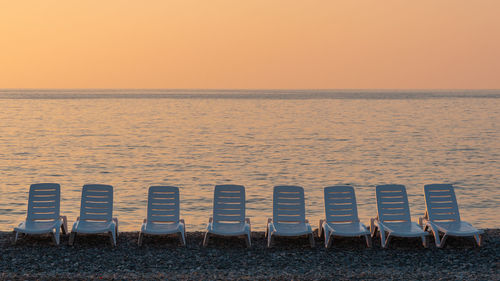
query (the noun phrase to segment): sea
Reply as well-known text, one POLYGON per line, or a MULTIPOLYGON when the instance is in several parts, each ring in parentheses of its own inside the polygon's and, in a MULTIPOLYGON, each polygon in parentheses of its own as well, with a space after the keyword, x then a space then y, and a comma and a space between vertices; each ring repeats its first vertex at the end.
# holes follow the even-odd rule
POLYGON ((212 213, 213 190, 216 184, 240 184, 246 187, 246 215, 251 219, 253 231, 264 231, 267 219, 272 216, 272 192, 275 185, 298 185, 304 187, 306 214, 314 229, 324 215, 323 188, 332 185, 351 185, 355 188, 360 220, 368 225, 370 218, 376 216, 375 186, 381 184, 402 184, 406 186, 413 221, 425 213, 423 185, 434 183, 454 184, 462 219, 479 228, 500 228, 500 90, 268 90, 84 89, 0 89, 0 231, 11 231, 26 215, 29 186, 34 183, 52 182, 61 184, 61 214, 67 216, 71 227, 79 213, 82 185, 95 183, 108 184, 114 186, 114 215, 120 220, 120 231, 138 231, 146 214, 148 187, 154 185, 172 185, 180 187, 181 217, 185 219, 188 231, 203 231, 212 213))

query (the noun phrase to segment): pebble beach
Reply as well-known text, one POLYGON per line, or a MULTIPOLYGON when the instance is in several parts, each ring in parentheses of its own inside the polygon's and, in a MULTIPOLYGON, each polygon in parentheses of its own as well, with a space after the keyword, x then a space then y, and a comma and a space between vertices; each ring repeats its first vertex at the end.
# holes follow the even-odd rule
POLYGON ((369 280, 377 279, 388 280, 500 280, 500 229, 486 229, 482 248, 475 247, 472 238, 450 237, 444 250, 436 248, 431 237, 429 249, 422 248, 421 239, 393 239, 389 249, 380 249, 380 238, 374 238, 374 248, 366 248, 363 238, 336 238, 333 248, 325 249, 322 240, 316 237, 316 247, 310 248, 307 238, 276 238, 273 248, 267 249, 263 232, 252 232, 252 248, 246 249, 244 239, 211 237, 208 247, 202 248, 203 232, 187 232, 187 247, 180 247, 177 236, 147 236, 142 247, 137 246, 138 232, 120 232, 117 247, 112 248, 107 235, 78 236, 74 246, 68 246, 68 235, 61 235, 61 246, 53 246, 50 236, 23 236, 15 246, 12 242, 13 232, 0 232, 0 280, 51 280, 55 279, 78 280, 98 279, 103 280, 157 280, 161 279, 176 280, 369 280))

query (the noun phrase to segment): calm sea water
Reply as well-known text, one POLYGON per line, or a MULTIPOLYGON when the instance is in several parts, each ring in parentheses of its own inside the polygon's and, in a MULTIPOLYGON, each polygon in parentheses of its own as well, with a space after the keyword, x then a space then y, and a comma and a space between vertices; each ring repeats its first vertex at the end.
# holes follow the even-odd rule
POLYGON ((115 188, 115 215, 119 218, 122 230, 138 230, 146 214, 147 190, 150 185, 175 185, 181 187, 181 215, 186 219, 188 230, 203 230, 211 213, 213 185, 231 183, 245 185, 247 194, 247 214, 252 220, 253 230, 263 231, 267 217, 272 216, 272 186, 286 184, 300 185, 305 188, 307 216, 314 226, 323 215, 323 187, 336 184, 350 184, 356 188, 360 218, 366 224, 376 213, 374 185, 388 183, 403 184, 407 187, 412 215, 415 220, 424 213, 423 185, 430 183, 451 183, 455 185, 462 218, 482 228, 500 227, 500 91, 322 91, 140 90, 0 90, 0 230, 8 231, 25 217, 29 184, 40 182, 56 182, 62 185, 62 211, 72 223, 79 214, 81 187, 87 183, 112 184, 115 188))

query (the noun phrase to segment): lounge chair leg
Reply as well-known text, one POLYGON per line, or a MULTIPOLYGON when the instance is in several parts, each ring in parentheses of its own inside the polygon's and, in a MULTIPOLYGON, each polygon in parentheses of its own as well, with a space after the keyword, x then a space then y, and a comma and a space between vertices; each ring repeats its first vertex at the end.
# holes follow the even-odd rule
POLYGON ((428 248, 429 246, 429 240, 427 235, 423 236, 422 237, 422 241, 424 248, 428 248))
POLYGON ((482 246, 482 239, 483 239, 482 235, 478 234, 475 234, 474 237, 475 241, 477 246, 480 247, 482 246))
POLYGON ((144 234, 141 232, 139 233, 138 242, 138 246, 142 246, 143 242, 143 238, 144 234))
POLYGON ((389 247, 389 243, 392 237, 391 234, 388 234, 386 239, 385 246, 384 248, 388 248, 389 247))
POLYGON ((250 233, 249 233, 245 235, 245 240, 247 248, 251 248, 251 240, 250 233))
POLYGON ((17 232, 16 231, 15 236, 13 243, 15 245, 17 242, 19 236, 19 232, 17 232))
POLYGON ((62 220, 63 218, 63 223, 61 225, 61 229, 63 234, 67 234, 68 233, 67 218, 66 216, 61 216, 62 220))
POLYGON ((70 234, 69 240, 68 243, 70 246, 74 245, 74 242, 76 238, 76 232, 72 231, 70 234))
MULTIPOLYGON (((441 241, 439 245, 439 248, 444 248, 446 240, 448 235, 447 234, 443 234, 445 235, 441 238, 441 241)), ((439 234, 436 235, 439 236, 439 234)))
POLYGON ((442 243, 440 238, 439 231, 430 226, 429 228, 431 229, 431 233, 433 234, 435 241, 435 243, 436 247, 441 248, 441 243, 442 243))
POLYGON ((325 248, 327 248, 327 249, 331 247, 333 243, 334 238, 333 235, 329 234, 328 233, 328 237, 325 231, 325 248))
POLYGON ((206 231, 203 242, 203 247, 206 247, 208 244, 209 233, 207 232, 206 231))
POLYGON ((179 239, 180 237, 181 246, 186 246, 185 235, 184 231, 180 232, 179 233, 179 239))
POLYGON ((371 248, 372 246, 372 239, 370 235, 368 234, 366 234, 365 237, 366 243, 368 248, 371 248))
POLYGON ((52 231, 50 235, 51 239, 54 244, 54 245, 58 245, 56 238, 56 235, 54 231, 52 231))
POLYGON ((117 244, 116 237, 116 230, 112 230, 114 231, 110 231, 110 237, 112 245, 114 248, 117 244))
POLYGON ((268 234, 268 238, 267 247, 270 248, 272 247, 273 239, 273 238, 272 234, 268 234))
POLYGON ((312 232, 310 235, 309 233, 309 239, 311 248, 314 248, 315 244, 314 235, 312 232))
POLYGON ((60 229, 58 226, 55 230, 55 232, 52 232, 53 240, 53 242, 56 244, 54 245, 59 245, 60 243, 60 229))
POLYGON ((323 227, 323 221, 321 218, 319 221, 318 233, 318 237, 321 238, 322 238, 323 234, 324 234, 323 227))
POLYGON ((387 240, 386 242, 385 231, 382 229, 380 229, 379 232, 381 244, 381 247, 384 248, 386 247, 386 244, 387 240))
POLYGON ((378 227, 376 227, 374 222, 375 220, 373 217, 370 221, 370 230, 372 239, 376 234, 377 228, 378 227))

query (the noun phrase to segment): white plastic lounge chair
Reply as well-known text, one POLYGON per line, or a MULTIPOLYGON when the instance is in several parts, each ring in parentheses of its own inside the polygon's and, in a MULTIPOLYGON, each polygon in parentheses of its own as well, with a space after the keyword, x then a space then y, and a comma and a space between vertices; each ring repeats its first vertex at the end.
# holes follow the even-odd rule
POLYGON ((309 236, 310 243, 311 247, 314 247, 314 236, 310 225, 308 221, 305 217, 305 206, 304 191, 302 187, 298 186, 275 186, 273 196, 273 219, 269 218, 266 232, 266 236, 268 240, 267 246, 271 248, 273 240, 273 236, 300 236, 305 235, 309 236))
POLYGON ((183 219, 179 219, 180 208, 179 199, 179 188, 172 186, 150 186, 148 194, 148 201, 147 216, 142 225, 138 241, 138 245, 141 246, 143 241, 144 234, 153 235, 164 235, 178 233, 182 246, 185 246, 185 223, 183 219))
POLYGON ((41 183, 39 184, 34 184, 30 186, 28 204, 27 216, 25 221, 20 223, 14 230, 16 234, 15 235, 14 243, 16 243, 18 239, 19 233, 30 234, 40 234, 51 233, 53 241, 58 246, 60 242, 60 231, 62 228, 63 234, 67 233, 67 220, 66 216, 60 216, 60 185, 55 183, 41 183))
POLYGON ((100 233, 109 233, 110 235, 112 245, 116 247, 116 241, 118 234, 118 219, 112 217, 113 211, 113 187, 109 185, 92 184, 90 185, 84 185, 82 191, 80 215, 77 219, 73 226, 69 241, 69 245, 73 245, 77 233, 93 234, 100 233))
POLYGON ((430 229, 434 235, 436 246, 440 248, 444 247, 447 236, 473 236, 478 246, 481 246, 482 242, 482 235, 484 232, 475 228, 470 224, 464 221, 461 221, 457 202, 453 186, 450 184, 431 184, 424 186, 424 190, 426 205, 426 211, 424 216, 419 219, 420 225, 424 227, 424 230, 430 229), (441 239, 440 237, 440 232, 444 233, 441 239))
POLYGON ((382 249, 387 247, 392 236, 403 237, 421 237, 424 247, 428 248, 428 241, 427 236, 429 233, 422 230, 417 223, 411 221, 409 205, 405 186, 401 185, 380 185, 376 187, 376 193, 378 217, 371 219, 371 232, 372 238, 379 229, 382 249), (386 239, 386 231, 388 235, 386 239))
POLYGON ((371 247, 372 242, 370 234, 365 225, 361 223, 358 217, 357 205, 354 188, 350 186, 332 186, 324 188, 324 198, 326 219, 319 222, 318 236, 320 237, 324 234, 325 243, 325 247, 329 248, 333 241, 333 236, 356 237, 364 236, 368 247, 371 247))
POLYGON ((208 243, 209 235, 212 234, 224 236, 244 236, 247 247, 251 247, 251 228, 250 219, 245 217, 245 190, 244 186, 238 185, 216 185, 214 193, 213 210, 213 217, 210 216, 203 242, 204 248, 208 243))

